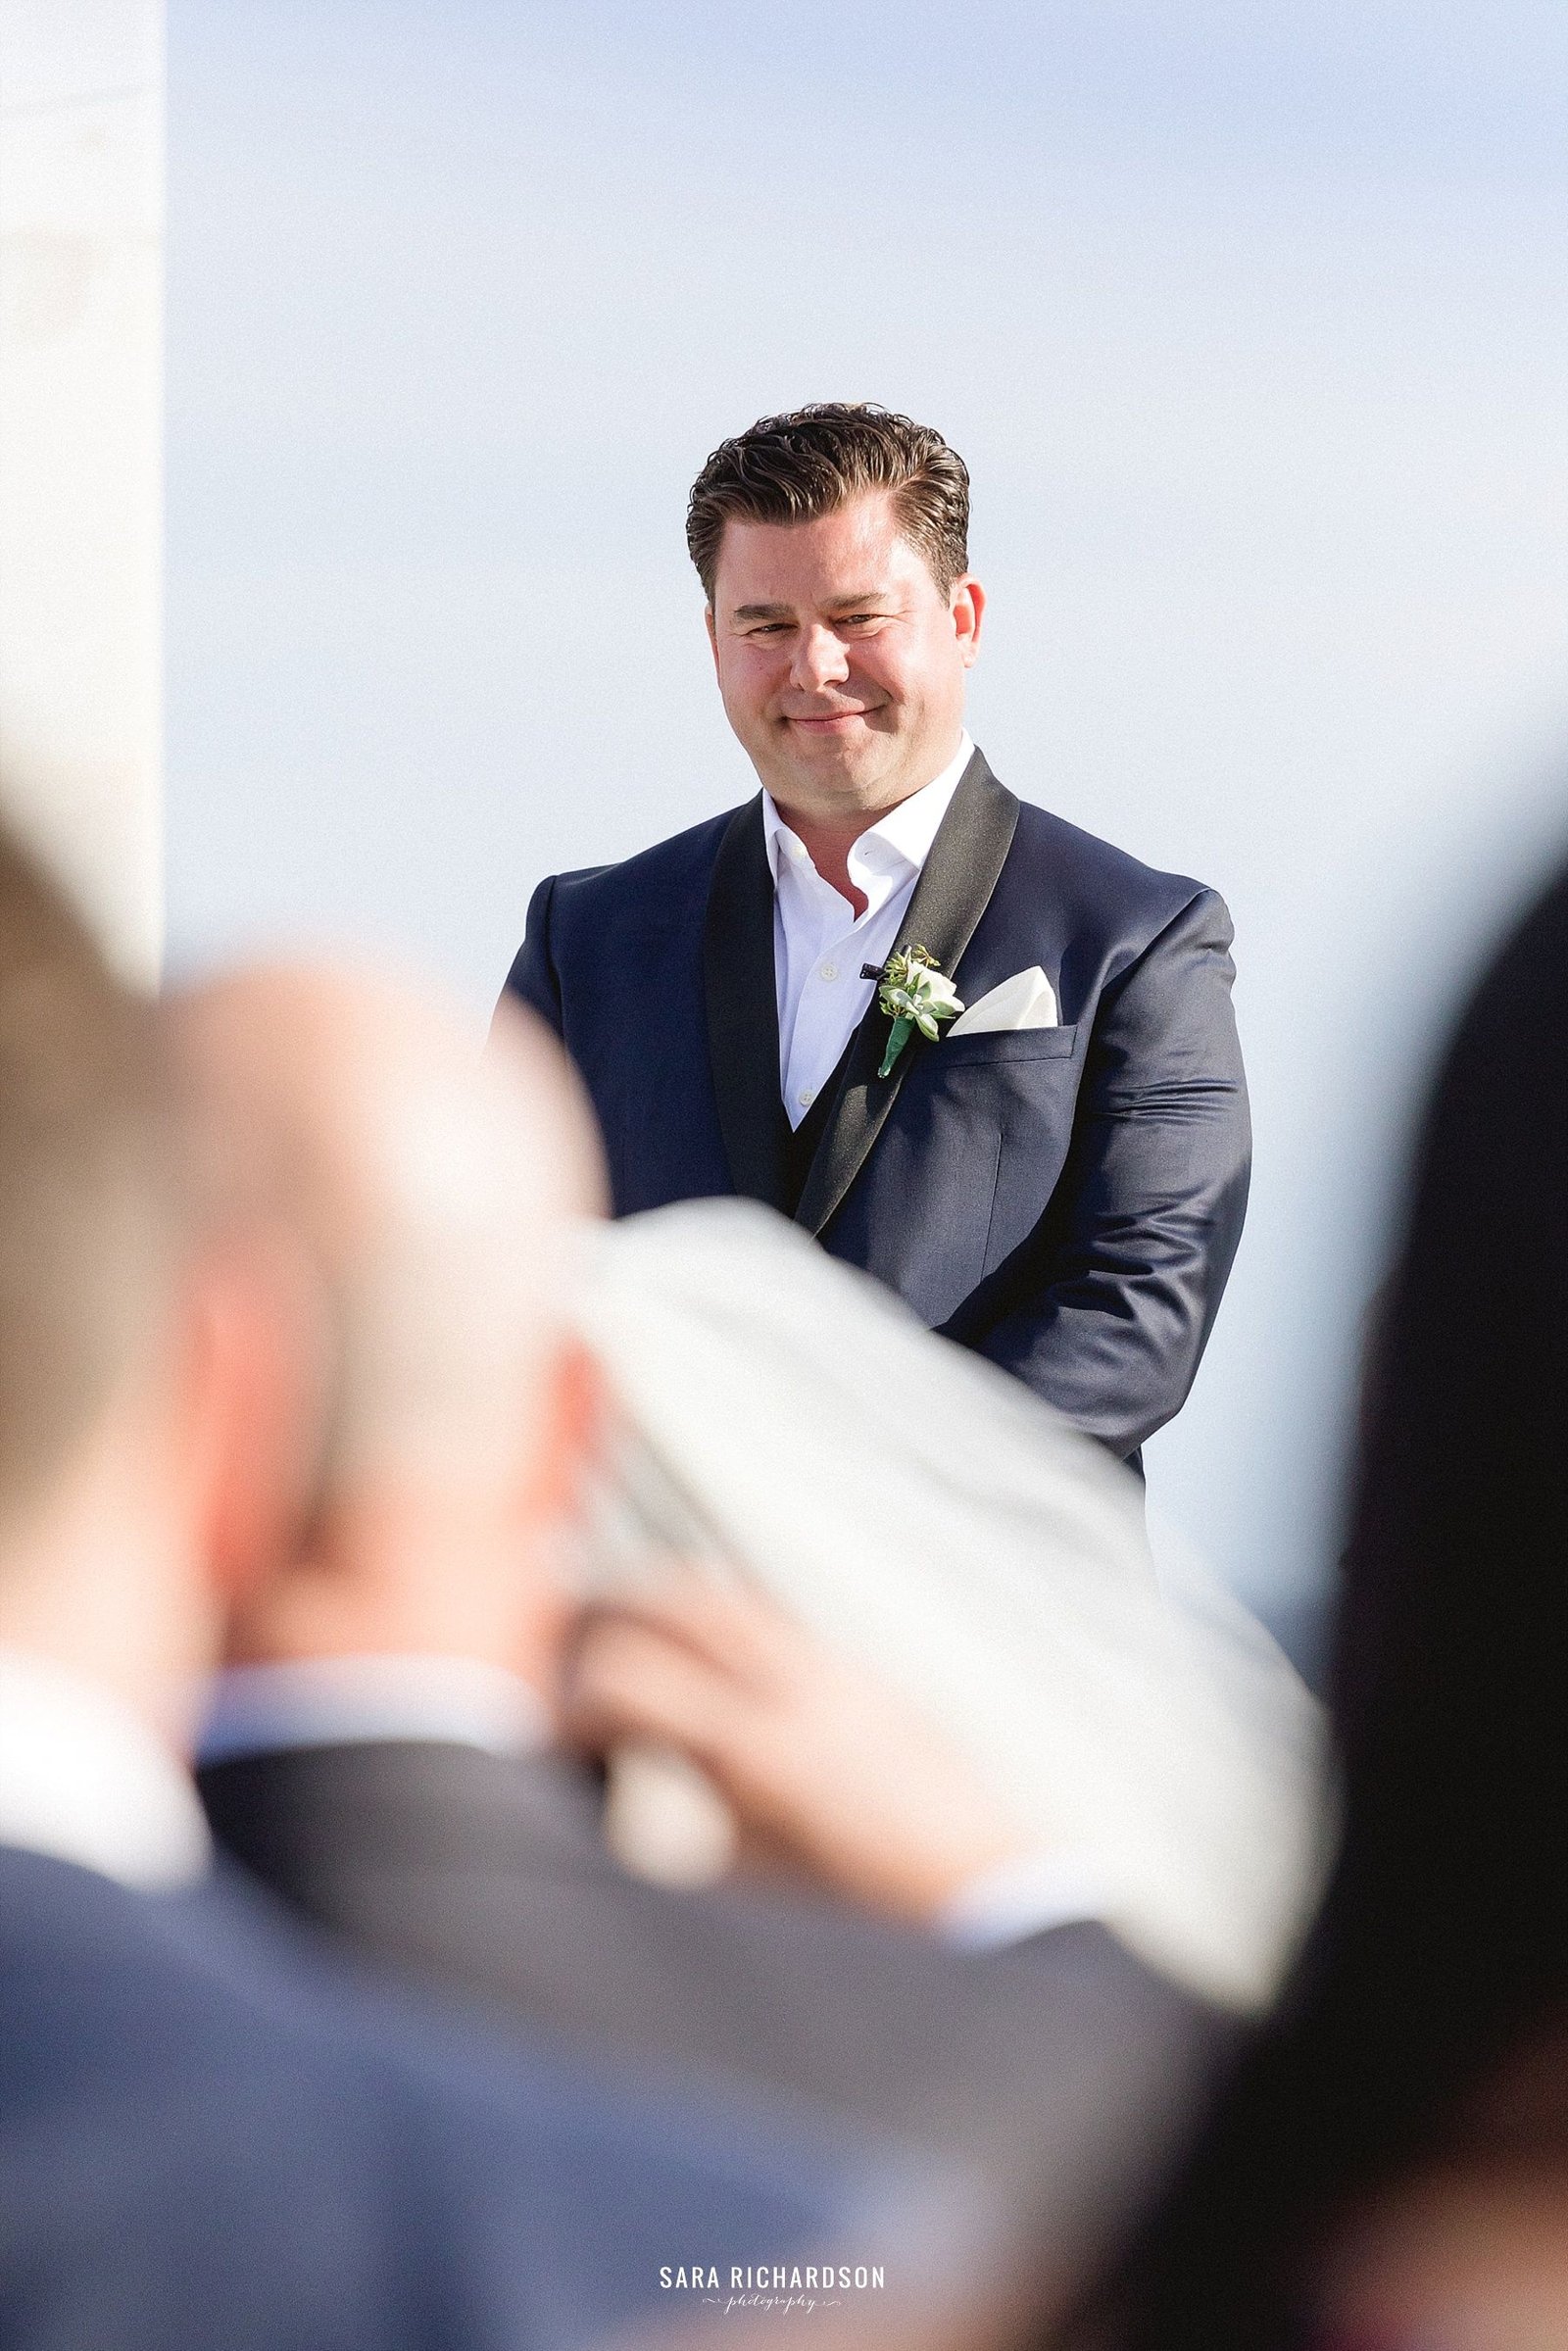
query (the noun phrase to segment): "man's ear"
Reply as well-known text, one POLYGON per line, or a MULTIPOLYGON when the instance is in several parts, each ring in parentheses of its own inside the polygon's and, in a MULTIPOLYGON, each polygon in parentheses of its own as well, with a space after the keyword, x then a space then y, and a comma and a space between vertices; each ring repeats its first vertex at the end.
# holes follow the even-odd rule
POLYGON ((559 1546, 565 1527, 578 1516, 581 1474, 603 1445, 610 1391, 596 1359, 579 1340, 562 1343, 543 1374, 536 1452, 515 1496, 515 1532, 531 1569, 519 1586, 520 1619, 517 1631, 517 1669, 543 1692, 553 1690, 563 1649, 575 1616, 575 1605, 560 1571, 559 1546))
POLYGON ((597 1360, 580 1339, 562 1342, 542 1376, 538 1445, 522 1498, 523 1515, 534 1521, 557 1519, 571 1513, 583 1468, 600 1449, 607 1409, 608 1386, 597 1360))
POLYGON ((710 602, 705 609, 705 621, 716 677, 719 673, 715 612, 710 602))
POLYGON ((950 594, 950 608, 964 665, 972 665, 978 655, 981 630, 986 602, 985 592, 973 575, 963 574, 954 581, 950 594))
POLYGON ((316 1492, 326 1380, 326 1339, 318 1289, 296 1249, 282 1237, 249 1237, 243 1247, 214 1247, 193 1268, 187 1281, 176 1393, 177 1460, 186 1515, 216 1603, 226 1613, 248 1600, 262 1581, 289 1558, 316 1492))

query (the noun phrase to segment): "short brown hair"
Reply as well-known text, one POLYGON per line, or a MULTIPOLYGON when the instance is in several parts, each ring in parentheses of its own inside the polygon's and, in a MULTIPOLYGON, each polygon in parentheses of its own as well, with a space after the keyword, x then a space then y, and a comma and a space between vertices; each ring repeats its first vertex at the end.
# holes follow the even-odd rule
POLYGON ((0 825, 0 1512, 7 1518, 47 1484, 90 1427, 133 1350, 153 1329, 148 1312, 165 1228, 155 1209, 159 1086, 150 1006, 116 980, 82 921, 50 880, 0 825))
POLYGON ((870 491, 891 491, 903 535, 923 557, 944 594, 967 567, 969 479, 966 465, 938 432, 872 403, 823 403, 759 420, 743 433, 725 441, 710 456, 692 488, 688 505, 687 545, 710 605, 724 527, 730 518, 789 523, 812 520, 870 491))

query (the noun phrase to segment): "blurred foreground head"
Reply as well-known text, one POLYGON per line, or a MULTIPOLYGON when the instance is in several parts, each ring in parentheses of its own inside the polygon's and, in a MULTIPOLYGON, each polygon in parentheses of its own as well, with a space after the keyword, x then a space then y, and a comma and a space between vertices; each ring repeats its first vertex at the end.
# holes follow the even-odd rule
POLYGON ((52 883, 10 839, 0 834, 0 1639, 108 1686, 173 1734, 217 1635, 216 1590, 249 1541, 247 1495, 234 1479, 242 1430, 275 1351, 261 1344, 244 1289, 209 1244, 172 1126, 154 1010, 113 978, 89 933, 52 883))
POLYGON ((503 1016, 483 1056, 447 1008, 388 980, 322 968, 277 966, 236 974, 172 1001, 167 1013, 173 1055, 206 1144, 209 1184, 301 1254, 315 1292, 318 1408, 311 1497, 297 1540, 236 1605, 230 1651, 240 1660, 404 1648, 511 1658, 536 1636, 542 1578, 529 1571, 566 1490, 590 1413, 585 1372, 563 1333, 559 1291, 572 1224, 602 1204, 597 1142, 561 1050, 528 1015, 503 1016))
POLYGON ((57 889, 11 840, 0 833, 0 1541, 5 1541, 50 1490, 145 1342, 147 1321, 167 1254, 170 1228, 155 1187, 156 1088, 149 1011, 114 980, 84 927, 57 889))

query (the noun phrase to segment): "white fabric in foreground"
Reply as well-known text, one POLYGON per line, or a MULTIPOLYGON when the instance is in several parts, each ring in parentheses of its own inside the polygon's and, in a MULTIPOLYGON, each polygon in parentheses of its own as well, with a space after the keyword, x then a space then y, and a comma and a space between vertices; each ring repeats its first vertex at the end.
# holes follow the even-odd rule
POLYGON ((610 1377, 630 1431, 607 1509, 621 1531, 605 1548, 613 1572, 634 1574, 639 1542, 673 1542, 722 1575, 738 1567, 825 1638, 923 1705, 988 1777, 1045 1851, 1094 1856, 1107 1924, 1150 1963, 1202 1994, 1242 2010, 1261 2007, 1276 1988, 1316 1892, 1322 1858, 1325 1739, 1319 1707, 1267 1636, 1215 1585, 1166 1599, 1154 1575, 1135 1480, 1004 1373, 928 1332, 879 1284, 829 1257, 794 1226, 749 1201, 681 1203, 603 1229, 594 1239, 579 1320, 610 1377))

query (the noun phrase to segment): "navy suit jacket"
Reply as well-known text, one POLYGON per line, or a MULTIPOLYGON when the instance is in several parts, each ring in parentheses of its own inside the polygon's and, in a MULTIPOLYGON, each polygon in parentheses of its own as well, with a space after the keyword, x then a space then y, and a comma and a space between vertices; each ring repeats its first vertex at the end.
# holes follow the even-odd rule
POLYGON ((930 1326, 1012 1371, 1079 1427, 1126 1457, 1181 1407, 1194 1378, 1241 1235, 1250 1170, 1250 1116, 1231 1002, 1231 923, 1221 899, 1195 881, 1158 872, 1004 790, 977 752, 958 785, 914 892, 900 942, 926 946, 968 1004, 1016 972, 1039 964, 1056 992, 1059 1027, 909 1042, 887 1080, 876 1076, 890 1025, 873 1003, 855 1037, 799 1201, 791 1200, 779 1071, 773 904, 760 798, 617 865, 550 878, 536 892, 508 986, 557 1030, 585 1080, 605 1134, 617 1214, 692 1198, 740 1193, 793 1213, 833 1253, 888 1283, 930 1326))
POLYGON ((815 2257, 855 2221, 838 2157, 793 2133, 646 2090, 618 2089, 568 2063, 457 2028, 330 1965, 237 1881, 166 1897, 134 1893, 83 1868, 0 1847, 0 2343, 15 2351, 584 2351, 631 2323, 677 2317, 661 2267, 815 2257))

